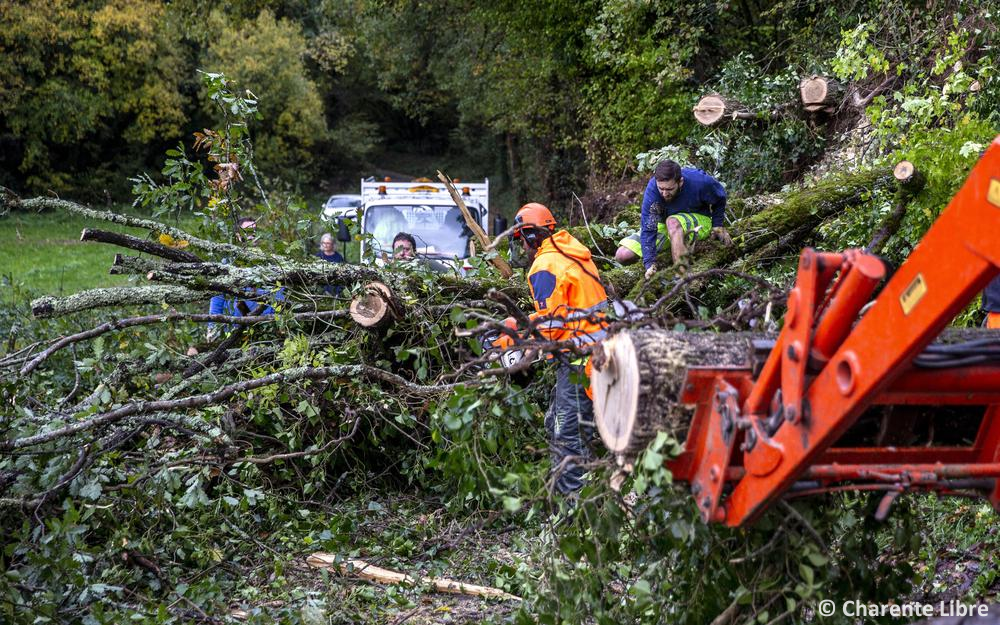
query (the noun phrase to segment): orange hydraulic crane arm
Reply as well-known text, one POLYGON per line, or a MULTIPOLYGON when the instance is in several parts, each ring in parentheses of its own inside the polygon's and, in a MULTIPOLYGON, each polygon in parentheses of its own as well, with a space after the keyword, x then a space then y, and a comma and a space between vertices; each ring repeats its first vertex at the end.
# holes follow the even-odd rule
POLYGON ((990 500, 1000 507, 1000 364, 939 369, 932 374, 913 368, 913 361, 1000 270, 1000 136, 989 147, 965 183, 902 266, 895 273, 859 321, 858 316, 887 271, 881 260, 858 249, 834 255, 807 249, 801 255, 796 283, 789 295, 785 325, 757 378, 746 371, 701 369, 689 371, 684 400, 699 405, 683 456, 669 463, 680 479, 688 480, 705 519, 737 526, 754 520, 771 503, 806 478, 823 490, 831 483, 889 484, 898 491, 916 488, 948 491, 960 478, 992 479, 990 500), (987 407, 975 446, 964 453, 875 447, 844 453, 830 448, 872 403, 914 403, 918 394, 921 401, 936 404, 973 403, 987 407), (732 492, 723 500, 728 485, 732 492))

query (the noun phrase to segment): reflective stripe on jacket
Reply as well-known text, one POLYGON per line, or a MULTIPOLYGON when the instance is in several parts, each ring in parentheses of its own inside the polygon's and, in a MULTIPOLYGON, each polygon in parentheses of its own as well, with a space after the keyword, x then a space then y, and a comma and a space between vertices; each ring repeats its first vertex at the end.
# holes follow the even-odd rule
POLYGON ((532 320, 538 320, 536 326, 542 335, 552 341, 571 340, 580 345, 601 340, 606 336, 603 310, 608 306, 606 292, 599 280, 599 272, 593 261, 590 250, 563 229, 543 241, 537 252, 528 274, 528 282, 536 312, 530 315, 532 320))

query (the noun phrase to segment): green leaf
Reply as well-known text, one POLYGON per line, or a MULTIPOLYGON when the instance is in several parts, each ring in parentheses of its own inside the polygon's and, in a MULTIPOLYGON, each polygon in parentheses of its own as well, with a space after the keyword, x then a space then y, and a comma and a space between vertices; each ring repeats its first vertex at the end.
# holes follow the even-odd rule
POLYGON ((643 461, 643 468, 649 471, 653 471, 662 466, 664 461, 664 456, 656 451, 649 450, 644 454, 643 461))
POLYGON ((809 586, 813 586, 814 578, 814 573, 813 569, 809 566, 805 564, 799 564, 799 571, 803 579, 809 586))
POLYGON ((79 492, 80 496, 87 499, 96 500, 99 498, 102 492, 102 486, 96 481, 91 481, 82 487, 79 492))

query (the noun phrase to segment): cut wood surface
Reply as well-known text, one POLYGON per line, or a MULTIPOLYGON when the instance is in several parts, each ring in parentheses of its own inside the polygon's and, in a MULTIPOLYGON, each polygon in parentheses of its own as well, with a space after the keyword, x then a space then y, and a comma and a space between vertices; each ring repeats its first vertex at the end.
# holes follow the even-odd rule
POLYGON ((702 97, 693 109, 695 119, 702 125, 711 126, 727 119, 753 119, 755 115, 738 102, 717 94, 713 94, 702 97))
POLYGON ((677 399, 686 370, 695 366, 748 367, 750 363, 752 333, 703 333, 642 329, 620 332, 603 343, 600 355, 595 355, 591 384, 594 395, 595 420, 602 439, 610 451, 622 458, 633 458, 642 451, 658 431, 669 431, 682 441, 693 414, 693 409, 678 404, 677 399))
POLYGON ((313 568, 337 570, 344 575, 384 584, 429 585, 437 592, 468 595, 489 598, 522 601, 520 597, 497 588, 472 584, 446 578, 430 577, 417 577, 372 565, 361 559, 346 559, 338 561, 338 556, 330 553, 316 552, 307 557, 307 564, 313 568))
POLYGON ((904 160, 896 164, 893 171, 893 175, 899 183, 901 188, 911 195, 921 190, 926 183, 926 179, 922 172, 918 170, 912 162, 904 160))
POLYGON ((356 323, 366 328, 379 328, 389 323, 394 316, 399 316, 401 308, 387 285, 380 282, 375 281, 366 285, 362 293, 351 300, 350 308, 350 316, 356 323))
POLYGON ((817 112, 825 109, 831 110, 839 103, 843 93, 843 87, 834 79, 822 76, 813 75, 802 80, 800 84, 800 98, 804 109, 810 112, 817 112))
MULTIPOLYGON (((675 332, 657 329, 623 330, 605 341, 594 355, 591 386, 593 390, 595 421, 604 444, 623 463, 633 460, 661 430, 684 442, 694 412, 693 407, 680 405, 678 399, 687 369, 693 367, 732 367, 753 368, 754 363, 766 360, 767 353, 760 354, 755 347, 774 340, 774 335, 747 333, 715 333, 675 332)), ((981 329, 953 329, 945 332, 936 340, 937 344, 990 340, 1000 341, 997 331, 981 329)))

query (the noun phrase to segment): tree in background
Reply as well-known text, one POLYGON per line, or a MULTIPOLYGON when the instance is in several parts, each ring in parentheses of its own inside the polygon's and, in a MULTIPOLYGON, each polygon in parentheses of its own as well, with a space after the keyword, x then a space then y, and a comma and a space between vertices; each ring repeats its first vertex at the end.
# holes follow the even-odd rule
POLYGON ((0 182, 11 186, 65 192, 79 186, 83 177, 109 185, 125 183, 119 172, 134 170, 134 159, 179 136, 187 117, 181 90, 188 73, 177 52, 176 35, 164 25, 165 7, 159 0, 115 1, 103 3, 28 0, 0 5, 0 182))
POLYGON ((203 65, 211 71, 223 71, 240 84, 248 87, 259 99, 263 122, 255 130, 256 156, 264 172, 292 181, 310 181, 316 173, 318 158, 329 136, 322 100, 315 83, 307 76, 303 60, 308 45, 298 25, 286 19, 277 19, 269 9, 261 11, 255 20, 238 25, 228 24, 220 12, 212 12, 211 19, 217 33, 209 45, 203 65))

